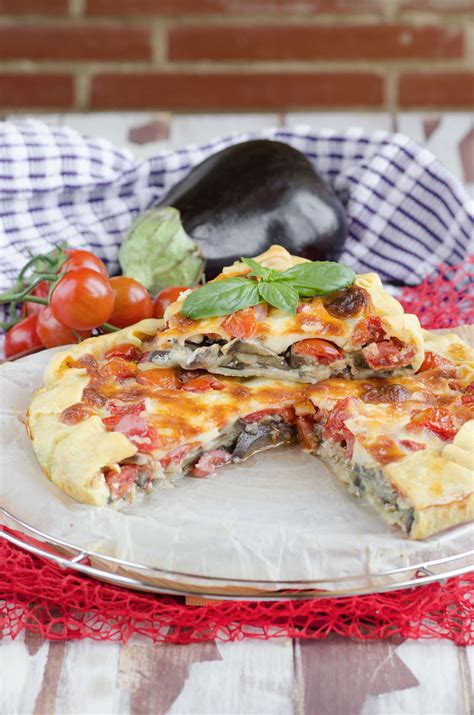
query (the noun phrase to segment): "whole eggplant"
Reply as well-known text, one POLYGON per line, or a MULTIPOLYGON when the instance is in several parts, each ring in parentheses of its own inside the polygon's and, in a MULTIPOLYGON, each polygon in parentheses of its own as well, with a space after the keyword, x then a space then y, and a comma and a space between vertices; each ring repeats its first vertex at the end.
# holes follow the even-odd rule
POLYGON ((179 210, 186 233, 200 244, 206 260, 206 276, 212 279, 222 268, 243 256, 252 256, 261 253, 274 243, 282 245, 292 253, 314 260, 337 260, 342 251, 347 232, 345 212, 335 193, 316 172, 312 165, 302 153, 286 144, 268 140, 252 140, 229 147, 213 155, 197 166, 160 201, 159 206, 171 206, 179 210))

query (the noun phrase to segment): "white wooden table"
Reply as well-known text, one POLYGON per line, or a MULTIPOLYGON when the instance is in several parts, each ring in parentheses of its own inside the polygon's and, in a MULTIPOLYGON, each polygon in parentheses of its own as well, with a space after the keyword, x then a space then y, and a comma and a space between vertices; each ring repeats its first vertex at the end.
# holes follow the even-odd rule
MULTIPOLYGON (((385 641, 361 642, 335 637, 320 641, 248 640, 232 643, 215 642, 182 646, 152 644, 143 639, 134 638, 125 645, 89 641, 49 642, 25 632, 15 640, 0 640, 0 714, 5 715, 54 715, 91 713, 174 714, 231 714, 269 713, 323 715, 381 714, 425 715, 469 715, 474 712, 474 648, 459 648, 447 641, 385 641)), ((404 114, 393 117, 386 114, 203 115, 195 116, 141 113, 45 116, 46 121, 66 123, 85 133, 104 136, 143 157, 192 142, 197 143, 236 131, 249 131, 271 126, 292 126, 299 123, 344 128, 355 125, 374 129, 399 130, 426 144, 474 193, 474 168, 469 160, 474 150, 474 131, 472 119, 466 112, 437 115, 404 114)))
POLYGON ((138 715, 178 715, 271 713, 321 715, 400 715, 470 715, 474 710, 474 648, 462 648, 445 641, 387 641, 363 642, 333 637, 326 640, 293 642, 288 639, 183 645, 155 645, 136 637, 126 645, 88 641, 48 642, 32 634, 23 634, 13 642, 2 640, 0 647, 0 712, 4 715, 47 715, 120 713, 138 715))

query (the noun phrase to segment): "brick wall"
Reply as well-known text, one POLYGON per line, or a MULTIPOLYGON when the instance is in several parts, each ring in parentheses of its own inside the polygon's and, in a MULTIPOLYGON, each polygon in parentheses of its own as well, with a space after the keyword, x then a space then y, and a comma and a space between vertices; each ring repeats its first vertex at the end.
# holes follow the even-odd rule
POLYGON ((95 110, 168 109, 177 111, 347 109, 381 110, 418 109, 467 109, 474 105, 474 0, 0 0, 0 107, 3 112, 13 110, 95 110))

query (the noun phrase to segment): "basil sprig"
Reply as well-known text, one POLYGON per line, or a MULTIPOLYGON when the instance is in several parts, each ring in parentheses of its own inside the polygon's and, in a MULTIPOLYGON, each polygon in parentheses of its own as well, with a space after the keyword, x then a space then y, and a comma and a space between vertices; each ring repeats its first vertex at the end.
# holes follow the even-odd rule
POLYGON ((348 287, 354 282, 355 274, 351 268, 339 263, 327 261, 301 263, 283 272, 278 271, 262 266, 251 258, 242 258, 241 260, 252 270, 245 276, 226 278, 208 283, 188 295, 182 306, 183 315, 192 319, 197 319, 229 315, 239 310, 253 306, 263 301, 286 313, 295 315, 300 298, 324 295, 348 287))

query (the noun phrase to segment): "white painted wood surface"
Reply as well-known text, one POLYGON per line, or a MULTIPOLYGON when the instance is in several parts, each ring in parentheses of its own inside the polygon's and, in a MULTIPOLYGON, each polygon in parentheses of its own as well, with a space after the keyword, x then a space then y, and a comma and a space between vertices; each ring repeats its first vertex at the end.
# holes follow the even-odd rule
POLYGON ((184 646, 154 645, 144 639, 135 638, 125 645, 89 641, 49 642, 23 633, 14 642, 4 639, 0 645, 0 712, 4 715, 80 715, 84 714, 183 715, 265 714, 298 715, 470 715, 473 711, 473 680, 474 648, 459 648, 447 641, 364 642, 332 637, 327 640, 292 642, 288 638, 267 641, 249 640, 233 643, 207 643, 184 646))
MULTIPOLYGON (((268 713, 322 715, 470 715, 474 712, 474 648, 458 648, 447 641, 361 642, 334 637, 322 641, 248 640, 235 643, 207 643, 184 646, 156 645, 135 637, 126 645, 88 641, 48 642, 24 632, 14 641, 4 638, 0 643, 0 711, 1 715, 134 714, 210 715, 268 713)), ((140 113, 41 116, 48 121, 65 123, 84 133, 103 136, 144 158, 162 150, 204 141, 236 131, 249 131, 271 126, 293 126, 297 124, 343 128, 353 126, 402 131, 432 150, 441 161, 474 191, 474 128, 469 114, 450 113, 439 115, 406 114, 393 117, 385 114, 193 115, 179 115, 140 113)))

